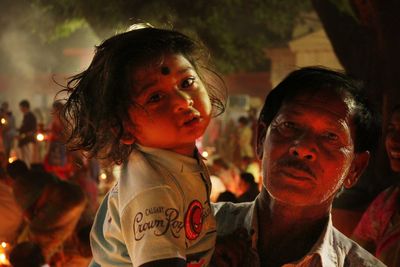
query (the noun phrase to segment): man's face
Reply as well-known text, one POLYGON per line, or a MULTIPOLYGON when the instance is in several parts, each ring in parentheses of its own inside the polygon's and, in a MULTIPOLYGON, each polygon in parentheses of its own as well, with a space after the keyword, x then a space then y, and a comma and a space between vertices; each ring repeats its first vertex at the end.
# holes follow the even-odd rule
POLYGON ((29 109, 27 107, 20 105, 20 110, 23 114, 27 113, 29 109))
POLYGON ((262 146, 259 151, 263 151, 262 165, 263 169, 264 185, 272 198, 291 205, 306 206, 316 205, 333 200, 335 194, 339 189, 347 175, 354 176, 352 169, 352 164, 355 157, 353 140, 350 104, 346 104, 343 97, 332 94, 318 92, 312 95, 308 94, 296 97, 288 102, 284 102, 272 122, 266 130, 264 142, 257 144, 262 146))
POLYGON ((385 145, 389 160, 391 168, 393 171, 399 173, 400 171, 400 111, 396 111, 391 117, 388 125, 387 132, 385 140, 385 145))

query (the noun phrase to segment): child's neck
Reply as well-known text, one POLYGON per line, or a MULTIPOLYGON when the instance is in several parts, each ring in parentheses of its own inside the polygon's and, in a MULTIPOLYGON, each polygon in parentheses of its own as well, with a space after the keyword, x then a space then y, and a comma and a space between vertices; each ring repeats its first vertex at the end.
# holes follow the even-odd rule
POLYGON ((191 157, 195 157, 197 154, 197 149, 195 145, 195 144, 191 145, 186 145, 181 147, 177 147, 173 149, 170 150, 173 151, 176 153, 191 157))

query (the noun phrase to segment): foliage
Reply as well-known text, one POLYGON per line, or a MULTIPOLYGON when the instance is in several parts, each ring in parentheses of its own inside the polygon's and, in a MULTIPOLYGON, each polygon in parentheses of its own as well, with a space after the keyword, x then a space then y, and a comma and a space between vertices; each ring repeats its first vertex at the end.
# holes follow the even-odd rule
MULTIPOLYGON (((128 25, 142 20, 161 27, 172 27, 198 38, 203 41, 210 50, 219 71, 225 72, 244 71, 265 69, 268 64, 263 52, 265 48, 285 43, 290 39, 294 27, 304 13, 312 9, 310 1, 286 0, 215 0, 203 1, 173 0, 169 1, 159 0, 124 0, 19 0, 16 10, 22 20, 20 23, 44 42, 50 43, 67 37, 75 31, 89 25, 102 40, 117 32, 126 29, 128 25)), ((11 10, 16 2, 2 0, 11 10)))
POLYGON ((337 9, 340 13, 346 14, 350 16, 355 20, 357 21, 357 17, 349 0, 329 0, 337 9))

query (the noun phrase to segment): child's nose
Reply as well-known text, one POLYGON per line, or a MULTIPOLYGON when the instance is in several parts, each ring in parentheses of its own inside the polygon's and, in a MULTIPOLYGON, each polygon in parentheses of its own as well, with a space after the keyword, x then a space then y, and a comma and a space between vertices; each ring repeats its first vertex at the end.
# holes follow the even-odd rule
POLYGON ((184 110, 192 106, 194 102, 190 95, 186 93, 181 91, 177 91, 175 96, 174 98, 174 102, 175 110, 178 111, 184 110))

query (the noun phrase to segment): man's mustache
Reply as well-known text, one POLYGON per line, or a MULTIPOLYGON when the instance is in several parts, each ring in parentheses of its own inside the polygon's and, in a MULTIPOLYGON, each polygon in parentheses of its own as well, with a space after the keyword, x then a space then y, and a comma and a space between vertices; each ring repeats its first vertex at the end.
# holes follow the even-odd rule
POLYGON ((302 161, 292 158, 288 157, 290 158, 285 158, 278 160, 276 166, 279 167, 289 167, 301 170, 305 172, 314 178, 316 178, 316 176, 314 172, 307 164, 302 161))

